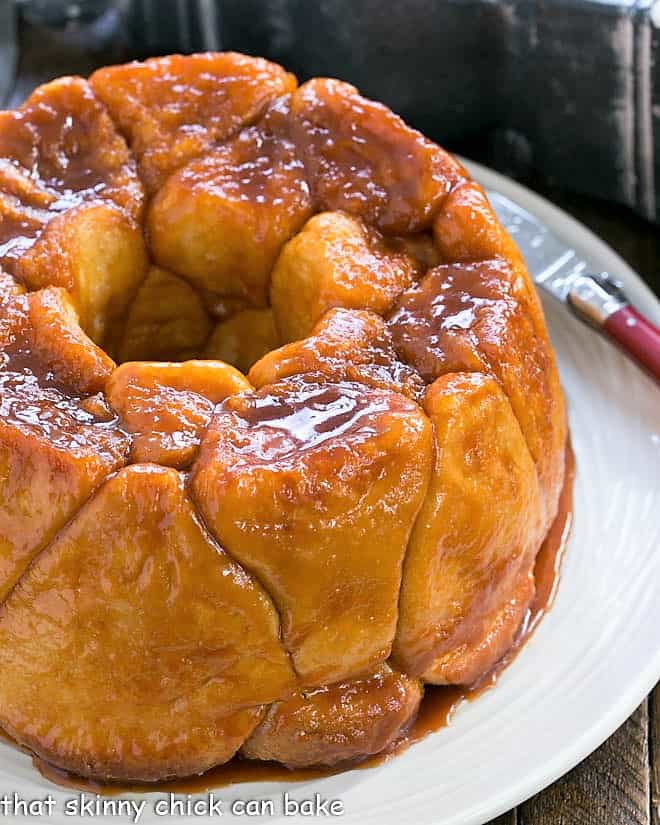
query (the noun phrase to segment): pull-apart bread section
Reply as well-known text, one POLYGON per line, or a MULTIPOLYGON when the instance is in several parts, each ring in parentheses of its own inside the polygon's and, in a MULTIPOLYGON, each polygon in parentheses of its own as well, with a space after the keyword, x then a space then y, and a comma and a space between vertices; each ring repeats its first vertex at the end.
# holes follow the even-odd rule
POLYGON ((0 610, 0 719, 10 734, 56 765, 86 776, 149 780, 198 773, 230 758, 261 718, 260 705, 286 696, 295 684, 289 660, 280 642, 278 614, 262 588, 231 560, 204 530, 187 496, 182 478, 176 470, 138 463, 111 477, 41 554, 0 610))
POLYGON ((434 426, 435 460, 431 482, 410 541, 405 563, 395 655, 405 671, 437 684, 471 684, 495 665, 512 644, 534 593, 533 565, 541 539, 539 488, 533 462, 509 403, 495 380, 478 373, 448 374, 437 379, 429 388, 423 405, 434 426))
POLYGON ((83 327, 100 344, 130 303, 145 273, 146 257, 140 221, 145 199, 133 159, 102 104, 96 99, 88 83, 80 78, 61 78, 37 89, 20 109, 0 113, 0 265, 31 290, 53 285, 67 289, 76 307, 83 327))
POLYGON ((202 296, 184 279, 164 269, 152 265, 127 312, 121 331, 115 337, 114 353, 119 361, 148 360, 183 361, 197 357, 205 347, 212 330, 212 322, 207 312, 202 296))
POLYGON ((426 684, 473 685, 489 673, 516 642, 533 597, 535 556, 556 514, 563 481, 567 425, 556 365, 538 298, 517 247, 499 224, 483 191, 454 158, 379 104, 338 80, 315 78, 301 85, 281 67, 260 58, 216 53, 165 57, 101 69, 89 79, 63 78, 38 88, 20 108, 0 116, 0 728, 59 768, 100 780, 151 781, 200 773, 237 755, 297 767, 346 764, 394 748, 414 722, 426 684))
POLYGON ((327 310, 337 307, 369 310, 384 314, 403 290, 412 285, 417 275, 417 264, 411 257, 387 245, 382 235, 359 220, 343 212, 318 214, 309 220, 301 232, 286 244, 273 271, 271 293, 277 328, 283 340, 292 341, 308 335, 327 310))
POLYGON ((142 178, 149 194, 156 192, 173 171, 211 148, 214 144, 226 140, 256 119, 271 100, 293 90, 296 85, 295 77, 273 62, 234 53, 203 53, 186 56, 175 55, 103 68, 93 74, 89 81, 99 99, 104 103, 126 137, 138 161, 142 178))
POLYGON ((282 615, 283 639, 304 684, 317 686, 359 674, 388 657, 395 631, 402 564, 409 536, 427 485, 431 456, 431 425, 418 406, 401 395, 352 383, 312 383, 289 381, 231 397, 219 407, 205 438, 194 471, 192 489, 208 527, 224 547, 264 584, 282 615))
POLYGON ((542 490, 546 531, 555 517, 558 498, 563 483, 564 451, 566 428, 561 390, 555 376, 554 360, 548 345, 538 335, 521 286, 518 271, 504 257, 471 263, 444 264, 429 271, 421 282, 400 296, 388 321, 396 350, 429 382, 448 372, 475 371, 488 373, 497 379, 508 398, 523 431, 527 445, 536 463, 542 490))
POLYGON ((114 365, 81 331, 65 293, 55 288, 45 290, 16 296, 5 304, 0 330, 0 603, 4 599, 34 557, 75 513, 109 473, 119 468, 126 460, 129 448, 128 437, 110 421, 99 418, 85 409, 83 398, 103 386, 114 365))
POLYGON ((414 721, 423 695, 422 682, 382 664, 373 672, 358 678, 294 694, 291 698, 271 705, 263 720, 242 747, 241 754, 249 758, 281 762, 291 768, 299 768, 311 765, 334 765, 352 762, 382 752, 396 743, 414 721))
POLYGON ((312 204, 303 166, 292 139, 288 97, 276 100, 260 121, 198 159, 191 162, 170 178, 156 196, 149 210, 148 227, 155 259, 162 266, 179 273, 196 285, 213 293, 242 298, 254 306, 267 305, 270 274, 281 248, 302 226, 312 213, 312 204))
MULTIPOLYGON (((553 351, 538 295, 518 248, 498 221, 481 186, 467 179, 452 191, 434 222, 434 240, 447 261, 461 265, 444 281, 448 312, 443 312, 440 326, 451 331, 453 338, 463 337, 463 353, 470 349, 464 363, 469 363, 475 355, 489 373, 498 379, 511 403, 537 467, 547 530, 554 519, 563 482, 567 433, 565 405, 553 351), (492 260, 507 262, 485 265, 479 276, 480 287, 473 288, 468 263, 492 260), (452 304, 458 311, 453 324, 446 315, 453 313, 452 304), (475 344, 467 343, 471 336, 475 344), (454 284, 445 282, 455 278, 454 284)), ((455 368, 462 369, 463 357, 459 355, 455 368)))
POLYGON ((252 388, 247 379, 237 370, 228 364, 217 361, 188 361, 181 363, 153 362, 126 362, 116 369, 108 381, 107 390, 108 401, 118 415, 124 429, 133 434, 131 457, 134 462, 152 462, 181 469, 191 464, 197 452, 202 437, 211 419, 215 405, 230 395, 252 388))
POLYGON ((400 360, 394 349, 391 334, 383 319, 374 312, 334 309, 327 312, 314 328, 310 337, 274 349, 254 364, 248 376, 253 385, 259 388, 293 376, 306 376, 309 380, 354 381, 377 388, 395 390, 417 401, 423 397, 426 387, 418 372, 400 360))

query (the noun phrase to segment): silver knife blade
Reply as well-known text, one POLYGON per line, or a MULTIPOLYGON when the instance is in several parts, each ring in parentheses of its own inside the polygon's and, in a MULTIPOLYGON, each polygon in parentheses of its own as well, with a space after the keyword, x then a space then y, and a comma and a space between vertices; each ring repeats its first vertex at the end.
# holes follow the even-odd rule
POLYGON ((505 196, 490 189, 487 193, 490 202, 499 219, 515 240, 526 261, 529 272, 535 282, 561 302, 566 304, 569 293, 578 280, 589 270, 587 264, 575 251, 564 243, 533 215, 505 196))

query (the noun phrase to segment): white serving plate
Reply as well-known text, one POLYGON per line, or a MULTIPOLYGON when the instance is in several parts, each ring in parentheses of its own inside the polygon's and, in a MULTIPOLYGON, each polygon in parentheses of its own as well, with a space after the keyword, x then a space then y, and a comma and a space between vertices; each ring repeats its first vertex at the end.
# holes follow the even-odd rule
MULTIPOLYGON (((568 400, 573 444, 576 456, 575 519, 555 606, 494 688, 458 710, 451 724, 381 766, 302 783, 258 783, 237 785, 214 792, 224 801, 224 822, 248 820, 230 813, 232 800, 271 799, 277 813, 248 821, 278 823, 309 822, 312 817, 282 816, 281 801, 286 790, 296 799, 312 799, 315 793, 343 801, 345 814, 337 819, 346 825, 480 825, 542 789, 585 758, 621 724, 660 679, 660 389, 619 352, 549 299, 544 303, 568 400)), ((484 186, 500 191, 536 215, 585 258, 596 271, 608 270, 623 282, 631 299, 650 317, 660 323, 660 304, 640 279, 608 246, 563 212, 522 187, 485 168, 470 163, 471 170, 484 186)), ((42 799, 50 792, 57 803, 51 823, 70 823, 63 806, 78 793, 52 786, 37 773, 27 756, 0 742, 0 795, 17 793, 23 800, 42 799)), ((119 797, 146 802, 141 823, 202 821, 206 818, 157 817, 153 806, 163 795, 151 794, 119 797)), ((100 816, 83 820, 110 823, 131 821, 127 816, 100 816)))

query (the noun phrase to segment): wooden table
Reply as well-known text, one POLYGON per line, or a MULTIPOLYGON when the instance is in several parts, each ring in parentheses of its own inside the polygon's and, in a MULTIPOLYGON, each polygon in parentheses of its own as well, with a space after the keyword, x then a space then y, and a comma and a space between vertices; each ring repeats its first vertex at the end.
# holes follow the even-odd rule
MULTIPOLYGON (((516 809, 494 820, 490 825, 660 825, 660 686, 616 733, 593 754, 563 778, 516 809)), ((523 181, 581 220, 612 245, 629 264, 660 294, 660 228, 647 223, 624 208, 540 186, 533 181, 523 181)), ((121 55, 104 53, 93 58, 70 47, 64 55, 53 43, 47 31, 22 31, 19 76, 14 102, 19 103, 36 83, 66 73, 88 73, 94 66, 117 61, 121 55)))

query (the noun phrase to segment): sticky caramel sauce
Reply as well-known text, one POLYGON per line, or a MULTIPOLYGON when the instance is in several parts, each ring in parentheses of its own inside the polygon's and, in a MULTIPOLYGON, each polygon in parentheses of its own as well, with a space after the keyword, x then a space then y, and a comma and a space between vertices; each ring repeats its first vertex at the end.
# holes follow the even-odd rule
POLYGON ((1 729, 0 730, 0 742, 6 742, 13 745, 17 745, 16 744, 12 738, 6 733, 1 729))
MULTIPOLYGON (((388 750, 356 764, 340 765, 333 768, 314 768, 291 770, 280 764, 248 761, 236 758, 199 776, 154 784, 104 784, 78 777, 55 768, 33 754, 33 763, 43 777, 62 787, 109 796, 129 792, 169 792, 181 794, 202 793, 236 784, 250 782, 301 782, 322 779, 350 769, 366 769, 381 764, 432 733, 448 725, 457 709, 465 702, 473 700, 496 684, 498 676, 513 660, 552 606, 557 590, 562 561, 572 522, 572 497, 575 463, 572 449, 568 445, 566 453, 566 475, 555 520, 547 535, 536 559, 535 568, 536 593, 516 640, 511 649, 490 673, 471 688, 427 686, 417 718, 403 737, 388 750)), ((0 731, 0 738, 12 742, 8 736, 0 731)))

